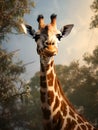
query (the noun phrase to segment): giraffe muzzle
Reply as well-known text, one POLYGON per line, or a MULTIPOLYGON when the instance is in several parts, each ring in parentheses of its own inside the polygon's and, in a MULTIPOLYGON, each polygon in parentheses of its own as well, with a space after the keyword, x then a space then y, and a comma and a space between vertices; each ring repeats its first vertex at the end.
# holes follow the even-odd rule
POLYGON ((58 48, 52 45, 48 45, 46 49, 45 47, 45 52, 47 56, 55 56, 58 52, 58 48))

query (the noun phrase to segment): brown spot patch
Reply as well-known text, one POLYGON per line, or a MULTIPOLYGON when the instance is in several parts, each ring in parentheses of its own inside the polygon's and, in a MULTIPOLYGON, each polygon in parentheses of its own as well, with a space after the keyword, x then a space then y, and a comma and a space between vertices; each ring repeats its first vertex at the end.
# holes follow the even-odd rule
POLYGON ((40 81, 40 86, 43 88, 47 88, 47 82, 45 81, 40 81))
POLYGON ((60 130, 64 122, 64 120, 61 115, 59 111, 57 113, 53 118, 53 123, 54 129, 52 130, 60 130))
POLYGON ((75 121, 70 119, 69 117, 67 120, 67 122, 66 126, 64 130, 74 130, 75 126, 76 126, 76 122, 75 121))
POLYGON ((45 68, 43 64, 41 63, 40 62, 41 66, 41 71, 44 72, 45 72, 45 68))
POLYGON ((61 94, 59 88, 58 91, 58 96, 61 97, 61 94))
POLYGON ((61 110, 64 116, 66 116, 67 112, 67 109, 65 104, 62 100, 61 105, 61 110))
POLYGON ((46 88, 47 87, 46 76, 40 76, 40 85, 42 88, 46 88))
POLYGON ((54 64, 54 61, 52 61, 50 65, 51 65, 51 68, 54 64))
POLYGON ((40 80, 45 82, 46 80, 46 76, 40 76, 40 80))
POLYGON ((42 108, 43 115, 44 119, 48 120, 50 118, 51 112, 50 110, 46 108, 42 108))
POLYGON ((41 91, 40 92, 41 96, 40 94, 41 102, 44 103, 45 101, 45 97, 46 93, 41 91))
POLYGON ((58 83, 56 78, 55 77, 55 82, 54 87, 55 93, 57 91, 58 83))
POLYGON ((81 118, 80 117, 76 117, 79 119, 77 119, 78 123, 82 123, 83 122, 81 118))
POLYGON ((81 128, 84 130, 86 130, 86 126, 85 125, 81 125, 81 128))
POLYGON ((59 103, 60 105, 58 97, 56 95, 55 104, 53 110, 54 112, 57 107, 58 109, 59 103))
POLYGON ((62 90, 59 80, 58 81, 57 77, 55 77, 55 81, 54 88, 55 92, 57 92, 59 97, 62 95, 61 88, 62 90))
POLYGON ((77 130, 81 130, 79 126, 77 129, 77 130))
POLYGON ((91 129, 92 128, 91 125, 87 124, 88 129, 91 129))
POLYGON ((53 91, 48 91, 48 103, 51 107, 51 105, 54 99, 54 95, 53 91))
POLYGON ((48 84, 49 86, 53 86, 53 84, 54 76, 52 70, 47 76, 48 84))
POLYGON ((75 116, 74 112, 70 109, 69 113, 74 119, 75 117, 75 116))

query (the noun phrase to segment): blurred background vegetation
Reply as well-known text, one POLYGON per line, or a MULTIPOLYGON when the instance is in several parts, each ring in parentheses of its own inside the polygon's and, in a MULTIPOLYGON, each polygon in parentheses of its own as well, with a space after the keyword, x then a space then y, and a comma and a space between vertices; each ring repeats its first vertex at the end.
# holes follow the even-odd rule
MULTIPOLYGON (((21 74, 25 72, 25 67, 22 63, 22 61, 18 61, 14 60, 15 54, 16 54, 18 50, 9 53, 5 50, 0 47, 0 130, 41 130, 42 128, 42 118, 40 106, 39 83, 39 72, 38 72, 31 78, 29 83, 25 82, 21 77, 21 74)), ((83 57, 84 63, 85 61, 84 65, 79 65, 81 64, 77 61, 71 62, 70 65, 56 65, 56 70, 57 74, 62 86, 65 93, 69 99, 74 105, 77 110, 82 114, 91 122, 95 125, 98 126, 98 47, 96 47, 93 52, 92 54, 85 53, 83 57)), ((0 0, 0 44, 2 44, 2 41, 6 40, 7 36, 7 34, 12 32, 13 29, 15 31, 13 32, 21 33, 20 22, 23 22, 23 18, 26 13, 29 13, 31 8, 34 7, 34 2, 26 0, 0 0)), ((94 12, 96 14, 92 17, 92 21, 90 25, 90 28, 97 28, 98 26, 98 0, 94 0, 94 1, 91 6, 91 8, 94 12)))

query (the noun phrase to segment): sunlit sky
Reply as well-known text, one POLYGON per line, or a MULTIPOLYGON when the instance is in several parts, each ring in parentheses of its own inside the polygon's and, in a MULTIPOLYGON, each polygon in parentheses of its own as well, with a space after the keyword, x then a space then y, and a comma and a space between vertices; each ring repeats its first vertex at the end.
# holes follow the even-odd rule
MULTIPOLYGON (((91 9, 90 8, 91 3, 92 5, 93 0, 35 0, 35 4, 36 4, 35 8, 32 8, 31 13, 27 15, 25 15, 24 19, 26 23, 30 24, 33 28, 37 30, 38 26, 36 19, 38 15, 39 14, 43 14, 45 19, 45 23, 47 24, 50 23, 50 16, 52 13, 56 13, 57 15, 57 25, 59 30, 63 25, 70 24, 74 24, 74 27, 71 33, 66 38, 62 39, 61 43, 59 43, 59 52, 57 56, 55 58, 55 63, 57 64, 61 64, 66 65, 70 64, 70 62, 75 60, 79 60, 81 64, 83 57, 84 53, 87 52, 91 53, 93 49, 94 49, 98 42, 97 35, 97 29, 91 30, 90 31, 89 26, 91 21, 91 17, 94 15, 91 9)), ((10 35, 10 39, 9 39, 7 44, 5 41, 4 47, 6 50, 7 48, 9 52, 19 49, 21 50, 17 53, 16 58, 22 60, 24 64, 29 62, 34 61, 34 63, 30 65, 26 66, 27 70, 25 74, 24 73, 23 78, 27 79, 27 80, 34 75, 34 73, 40 69, 39 61, 39 57, 36 52, 36 44, 32 38, 30 36, 22 34, 23 35, 10 35)))

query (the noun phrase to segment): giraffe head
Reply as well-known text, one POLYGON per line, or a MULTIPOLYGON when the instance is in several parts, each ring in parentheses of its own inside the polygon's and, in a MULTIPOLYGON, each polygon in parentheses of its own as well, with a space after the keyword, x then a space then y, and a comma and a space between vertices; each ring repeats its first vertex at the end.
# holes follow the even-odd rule
POLYGON ((59 41, 55 33, 52 33, 48 26, 44 26, 46 27, 44 28, 40 31, 40 34, 36 35, 36 38, 35 38, 37 45, 37 51, 40 56, 49 57, 51 57, 57 54, 58 50, 58 43, 59 41))
POLYGON ((52 29, 47 25, 41 30, 40 31, 40 32, 37 36, 36 34, 35 40, 37 44, 37 51, 40 56, 43 56, 49 58, 47 57, 51 57, 57 54, 58 52, 58 44, 62 37, 66 36, 70 33, 73 26, 72 24, 70 25, 62 26, 64 27, 60 30, 62 31, 55 30, 54 31, 52 27, 52 29))
POLYGON ((40 29, 38 33, 35 33, 37 32, 33 29, 32 28, 30 25, 27 25, 21 24, 21 26, 23 30, 24 33, 29 33, 35 40, 37 44, 37 51, 40 56, 49 57, 51 57, 57 54, 58 52, 58 44, 61 39, 62 38, 68 35, 71 31, 74 25, 72 24, 67 25, 63 26, 64 27, 60 30, 61 31, 57 30, 57 28, 49 26, 50 25, 47 25, 40 29))

